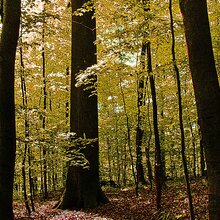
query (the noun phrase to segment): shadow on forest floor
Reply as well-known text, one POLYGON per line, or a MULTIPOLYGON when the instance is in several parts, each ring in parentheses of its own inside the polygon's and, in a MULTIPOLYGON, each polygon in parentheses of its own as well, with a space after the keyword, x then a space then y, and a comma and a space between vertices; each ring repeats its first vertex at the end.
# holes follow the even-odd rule
MULTIPOLYGON (((89 219, 98 220, 126 220, 124 219, 133 220, 151 220, 155 219, 156 208, 155 199, 155 191, 149 191, 149 187, 142 187, 140 191, 140 196, 137 198, 134 190, 130 188, 124 189, 114 189, 106 188, 105 192, 111 203, 104 205, 92 210, 87 209, 79 211, 57 210, 51 209, 57 201, 51 200, 46 202, 38 201, 35 202, 36 210, 31 216, 26 215, 24 204, 20 202, 15 202, 14 207, 15 219, 18 220, 26 219, 53 220, 85 220, 89 219)), ((162 205, 164 211, 161 219, 165 219, 169 220, 176 219, 189 219, 188 202, 186 191, 184 183, 168 181, 166 188, 163 190, 162 205)), ((203 180, 201 179, 191 183, 194 206, 196 218, 199 220, 208 219, 207 214, 207 206, 208 200, 207 191, 207 187, 203 180)))

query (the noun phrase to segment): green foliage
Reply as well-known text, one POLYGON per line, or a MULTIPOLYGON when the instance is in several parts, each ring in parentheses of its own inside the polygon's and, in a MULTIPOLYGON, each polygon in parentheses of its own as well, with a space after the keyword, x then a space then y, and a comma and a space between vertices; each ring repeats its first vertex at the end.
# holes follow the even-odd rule
MULTIPOLYGON (((143 121, 144 136, 143 143, 143 162, 144 170, 147 171, 147 148, 149 148, 150 156, 150 162, 154 163, 154 141, 152 121, 152 101, 148 84, 147 69, 143 72, 141 61, 141 46, 143 42, 151 41, 152 52, 153 74, 156 84, 159 118, 159 126, 162 150, 164 155, 166 175, 172 177, 179 177, 183 175, 183 169, 181 165, 177 91, 171 56, 171 40, 168 1, 155 1, 151 3, 151 10, 146 12, 142 1, 122 0, 113 1, 105 0, 95 1, 97 28, 97 49, 98 63, 84 71, 79 71, 77 86, 84 85, 86 89, 92 89, 98 97, 99 124, 100 164, 100 175, 106 179, 113 179, 120 185, 133 183, 132 170, 132 159, 135 164, 135 148, 137 116, 137 80, 142 77, 145 82, 145 104, 141 109, 143 121), (91 87, 93 80, 98 77, 98 83, 91 87), (128 129, 130 133, 130 143, 128 139, 128 129)), ((22 5, 22 20, 19 46, 23 51, 23 61, 24 67, 21 67, 19 52, 17 56, 16 79, 15 78, 16 104, 17 151, 15 184, 20 195, 22 191, 21 165, 24 154, 24 145, 28 144, 30 151, 32 176, 42 183, 42 160, 47 159, 48 184, 55 180, 56 187, 63 187, 67 164, 89 166, 81 151, 77 146, 81 145, 85 146, 96 140, 70 138, 69 127, 69 109, 70 77, 67 72, 70 65, 71 44, 70 46, 71 10, 67 6, 68 1, 43 1, 23 0, 22 5), (21 78, 22 73, 26 83, 28 105, 24 106, 22 101, 21 78), (45 80, 42 76, 42 47, 44 47, 46 62, 46 73, 45 80), (44 80, 46 84, 47 98, 47 108, 43 110, 43 98, 44 80), (25 136, 25 119, 29 124, 29 137, 25 136), (42 119, 46 118, 46 129, 42 128, 42 119), (43 148, 47 152, 44 159, 42 152, 43 148), (44 31, 44 42, 42 42, 42 35, 44 31)), ((186 139, 188 165, 191 175, 200 174, 200 140, 195 101, 187 60, 183 26, 177 0, 173 4, 177 62, 180 70, 183 104, 183 114, 186 139)), ((217 68, 219 71, 219 1, 209 2, 211 28, 217 68)), ((74 16, 80 16, 94 9, 93 2, 88 2, 80 9, 75 12, 74 16)), ((53 184, 49 184, 50 190, 53 190, 53 184)), ((37 186, 38 190, 42 192, 41 186, 37 186)))

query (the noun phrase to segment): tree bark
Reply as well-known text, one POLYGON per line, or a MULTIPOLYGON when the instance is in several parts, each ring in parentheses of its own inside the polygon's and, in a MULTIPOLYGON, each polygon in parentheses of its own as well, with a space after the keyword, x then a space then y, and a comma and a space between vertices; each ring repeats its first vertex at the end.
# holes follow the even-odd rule
MULTIPOLYGON (((148 138, 147 143, 145 148, 146 160, 148 174, 148 178, 150 183, 150 190, 152 190, 153 178, 153 173, 150 157, 151 137, 152 139, 152 128, 150 116, 150 103, 148 100, 147 105, 147 109, 148 125, 149 130, 148 134, 148 138)), ((147 99, 150 100, 150 97, 148 85, 146 85, 146 94, 144 95, 147 95, 147 99)), ((146 97, 144 100, 146 101, 146 97)))
POLYGON ((193 220, 195 219, 191 190, 189 177, 189 173, 187 165, 187 160, 185 152, 186 147, 185 142, 185 134, 183 122, 183 116, 182 101, 182 97, 181 86, 179 69, 177 65, 176 55, 175 50, 175 37, 173 21, 172 2, 172 0, 169 0, 170 23, 170 24, 172 40, 172 48, 171 46, 172 59, 174 71, 176 75, 177 88, 178 100, 179 120, 180 125, 181 143, 181 153, 184 171, 185 180, 186 182, 187 194, 189 202, 190 218, 193 220))
POLYGON ((14 72, 15 58, 18 36, 19 32, 20 16, 21 5, 20 0, 3 0, 3 8, 4 14, 0 45, 0 219, 5 219, 10 220, 14 218, 13 215, 12 201, 13 195, 13 182, 14 172, 15 158, 16 144, 15 121, 15 113, 14 90, 14 72))
MULTIPOLYGON (((66 99, 66 113, 65 111, 66 124, 70 123, 69 122, 69 97, 67 94, 66 99)), ((66 69, 66 89, 68 95, 69 87, 69 77, 70 73, 69 68, 68 66, 66 69)))
POLYGON ((24 201, 26 209, 29 215, 31 214, 31 210, 29 205, 27 192, 26 175, 26 160, 28 148, 29 148, 27 140, 29 137, 29 126, 27 110, 27 98, 26 87, 26 83, 24 74, 24 70, 23 55, 22 47, 20 47, 20 74, 21 82, 22 100, 22 107, 25 115, 24 116, 24 128, 25 126, 24 133, 25 140, 24 147, 24 153, 22 163, 22 171, 23 185, 23 189, 24 201))
POLYGON ((208 176, 209 211, 209 219, 214 220, 219 219, 220 213, 220 154, 220 98, 218 77, 215 65, 209 24, 206 0, 180 0, 180 7, 183 17, 187 46, 188 50, 189 64, 191 72, 196 100, 196 102, 198 113, 199 121, 206 157, 208 176))
MULTIPOLYGON (((45 6, 44 4, 43 12, 42 31, 42 47, 41 51, 42 59, 42 71, 43 89, 43 111, 44 111, 42 119, 42 127, 45 132, 46 129, 46 121, 47 103, 47 89, 46 72, 46 68, 45 49, 45 26, 46 22, 45 13, 45 6)), ((43 196, 45 200, 48 198, 48 188, 47 181, 48 183, 47 166, 47 161, 46 156, 47 158, 47 152, 46 147, 44 144, 42 147, 42 154, 43 158, 42 162, 43 174, 43 196)))
MULTIPOLYGON (((99 156, 98 133, 98 123, 97 100, 97 95, 92 94, 94 88, 86 88, 85 84, 76 88, 76 77, 80 70, 84 70, 91 66, 97 62, 96 51, 96 47, 94 43, 96 39, 96 23, 94 17, 94 11, 86 12, 81 16, 74 15, 74 13, 77 9, 81 8, 84 3, 87 3, 87 0, 72 0, 71 4, 72 6, 72 55, 71 78, 71 89, 70 126, 71 132, 76 133, 76 138, 91 139, 93 142, 85 146, 79 146, 84 148, 82 152, 90 165, 88 169, 81 166, 70 166, 67 173, 66 190, 64 194, 63 199, 59 207, 63 209, 74 208, 93 208, 98 206, 99 204, 108 202, 108 200, 103 193, 99 184, 99 156)), ((94 84, 96 83, 96 76, 91 76, 90 80, 92 80, 94 84)))
POLYGON ((156 202, 158 214, 159 217, 161 210, 161 203, 162 187, 164 178, 163 176, 163 172, 161 154, 160 139, 159 135, 158 124, 158 116, 157 105, 156 90, 154 77, 152 73, 153 72, 152 68, 151 51, 151 45, 149 41, 147 44, 147 60, 148 66, 147 64, 149 79, 150 83, 152 100, 153 110, 153 125, 154 129, 155 147, 155 175, 156 195, 156 202))
POLYGON ((145 70, 145 66, 146 50, 147 46, 145 42, 142 43, 141 54, 140 62, 141 68, 140 66, 141 69, 139 73, 137 75, 137 117, 136 138, 136 160, 137 180, 137 186, 139 183, 146 184, 146 181, 144 176, 144 172, 142 160, 142 148, 144 131, 143 124, 143 112, 142 108, 145 104, 144 100, 145 86, 145 79, 144 74, 145 70))
POLYGON ((204 153, 204 148, 203 141, 201 135, 201 130, 199 127, 200 142, 200 162, 201 176, 204 177, 207 175, 205 168, 206 166, 205 158, 204 153))
POLYGON ((120 77, 119 81, 120 93, 121 91, 123 105, 125 117, 126 117, 126 129, 127 143, 130 157, 131 163, 131 168, 133 176, 136 189, 135 188, 137 198, 138 196, 138 183, 135 171, 134 159, 133 156, 132 151, 131 134, 131 128, 130 124, 129 117, 127 109, 125 96, 122 85, 122 80, 120 77))
MULTIPOLYGON (((22 104, 24 112, 24 128, 25 126, 24 133, 25 140, 24 147, 24 155, 22 165, 23 185, 23 191, 24 195, 25 203, 26 208, 30 216, 31 212, 29 205, 26 186, 26 158, 28 154, 28 170, 29 182, 30 194, 30 198, 32 210, 33 211, 35 210, 33 198, 33 186, 31 166, 31 156, 30 147, 28 141, 30 134, 30 127, 28 113, 28 100, 26 83, 25 70, 25 66, 23 60, 23 52, 22 47, 21 45, 19 49, 20 53, 20 74, 21 82, 22 100, 22 104)), ((22 40, 20 40, 20 44, 22 44, 22 40)))

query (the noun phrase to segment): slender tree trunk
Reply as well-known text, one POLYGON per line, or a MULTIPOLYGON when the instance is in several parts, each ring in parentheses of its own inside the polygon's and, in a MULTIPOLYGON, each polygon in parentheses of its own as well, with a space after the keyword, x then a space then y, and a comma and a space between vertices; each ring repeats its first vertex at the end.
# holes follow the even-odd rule
POLYGON ((26 165, 25 167, 27 152, 27 144, 25 144, 24 155, 23 154, 22 166, 22 170, 23 186, 23 193, 25 206, 28 213, 29 216, 31 214, 31 210, 29 205, 27 193, 26 177, 26 165))
POLYGON ((29 146, 28 147, 29 130, 29 126, 27 108, 27 103, 26 88, 25 75, 24 77, 25 72, 24 71, 23 54, 22 47, 20 47, 20 61, 21 73, 20 71, 21 84, 22 98, 22 102, 24 113, 24 127, 25 127, 24 131, 25 135, 24 152, 22 163, 22 168, 23 186, 24 200, 26 209, 29 215, 31 214, 31 210, 29 205, 27 193, 26 176, 26 162, 27 154, 29 146))
MULTIPOLYGON (((35 211, 33 199, 33 184, 31 172, 31 156, 30 147, 28 143, 28 142, 30 134, 29 128, 30 129, 28 113, 28 102, 27 91, 25 75, 25 68, 23 60, 23 54, 22 47, 20 47, 20 56, 21 74, 21 82, 22 98, 23 106, 25 114, 25 118, 24 122, 25 128, 25 150, 23 163, 22 167, 23 173, 23 175, 25 179, 24 181, 26 182, 26 173, 25 166, 26 158, 26 154, 28 154, 28 170, 29 182, 30 192, 30 196, 32 211, 35 211)), ((31 211, 29 207, 26 193, 26 188, 24 190, 24 197, 26 197, 25 202, 28 213, 30 214, 30 210, 31 211)), ((24 182, 24 188, 25 186, 26 185, 24 182)))
MULTIPOLYGON (((161 153, 162 169, 162 183, 163 187, 165 187, 166 177, 166 152, 163 146, 164 146, 165 137, 165 133, 164 131, 163 124, 160 129, 160 137, 161 153)), ((164 110, 163 112, 164 106, 164 98, 163 93, 162 91, 161 98, 162 102, 161 107, 162 110, 160 114, 161 116, 161 120, 164 121, 164 110)))
POLYGON ((141 56, 140 60, 141 59, 140 63, 141 65, 141 70, 139 74, 138 72, 137 81, 137 118, 136 137, 136 161, 137 179, 137 183, 147 184, 144 176, 144 172, 142 160, 142 145, 144 132, 143 123, 143 113, 142 108, 144 105, 144 93, 145 88, 144 84, 145 80, 144 74, 145 70, 146 47, 146 43, 142 43, 141 56))
MULTIPOLYGON (((146 42, 147 63, 147 70, 150 84, 152 101, 153 111, 153 123, 154 131, 155 151, 155 175, 156 195, 156 202, 158 218, 160 217, 161 209, 161 203, 162 187, 164 178, 163 175, 163 171, 161 153, 160 139, 159 135, 158 122, 158 114, 157 105, 156 90, 155 83, 152 66, 151 51, 151 45, 150 40, 146 42)), ((143 8, 145 12, 149 12, 150 10, 150 0, 143 0, 143 8)), ((145 33, 145 37, 147 37, 147 33, 145 33)))
POLYGON ((127 182, 127 151, 126 144, 124 144, 123 151, 122 159, 123 163, 123 178, 122 176, 123 180, 123 186, 126 186, 127 182))
POLYGON ((191 219, 194 220, 195 218, 193 204, 192 198, 190 185, 189 174, 187 165, 187 161, 185 153, 185 137, 183 121, 182 108, 182 104, 181 87, 179 70, 177 64, 175 52, 175 39, 173 23, 172 4, 172 0, 169 0, 170 21, 172 40, 172 49, 171 47, 173 65, 176 76, 177 85, 178 91, 178 96, 179 116, 180 127, 181 139, 181 152, 183 164, 185 178, 189 203, 190 215, 191 219))
MULTIPOLYGON (((45 18, 45 14, 44 14, 43 14, 43 18, 42 41, 42 68, 43 86, 43 109, 44 111, 42 119, 42 127, 45 132, 46 126, 46 119, 47 101, 47 94, 46 75, 46 71, 45 52, 45 45, 44 47, 45 41, 45 22, 46 24, 45 18)), ((47 152, 45 146, 43 146, 42 149, 43 163, 42 168, 43 166, 43 194, 45 201, 48 197, 48 189, 47 182, 48 178, 47 173, 47 158, 46 160, 47 152)), ((46 13, 45 12, 45 8, 43 12, 44 13, 46 13)))
POLYGON ((199 122, 201 129, 202 139, 206 155, 206 159, 208 175, 208 184, 209 206, 209 220, 218 220, 220 215, 220 146, 220 93, 217 72, 215 66, 209 23, 206 0, 180 0, 180 7, 183 17, 187 46, 188 50, 189 64, 191 72, 196 100, 196 103, 198 112, 199 122))
POLYGON ((14 90, 14 74, 15 56, 16 50, 19 31, 20 18, 21 8, 21 4, 20 0, 3 0, 3 13, 4 11, 3 23, 0 42, 0 219, 5 220, 10 220, 14 219, 13 214, 12 200, 13 198, 13 186, 14 170, 15 162, 16 142, 15 119, 15 113, 14 90))
POLYGON ((134 181, 136 188, 136 195, 138 198, 138 182, 136 176, 135 169, 134 160, 132 152, 131 139, 131 130, 130 125, 129 118, 127 110, 125 96, 122 86, 122 82, 121 77, 119 83, 119 84, 122 97, 124 111, 126 119, 127 136, 127 141, 129 152, 130 157, 131 161, 131 167, 134 180, 134 181))
POLYGON ((203 177, 207 175, 207 173, 205 171, 205 160, 204 151, 204 147, 202 139, 201 131, 199 127, 200 142, 200 162, 201 176, 203 177))
POLYGON ((161 151, 158 126, 157 106, 156 91, 154 77, 152 73, 152 69, 151 52, 150 42, 148 42, 147 45, 147 53, 148 69, 149 79, 150 83, 152 100, 153 108, 153 124, 154 128, 155 146, 155 174, 156 194, 156 202, 158 214, 160 214, 161 208, 161 199, 162 189, 163 175, 162 162, 161 155, 161 151))
MULTIPOLYGON (((69 122, 69 95, 67 95, 66 100, 66 114, 65 112, 66 124, 70 123, 69 122)), ((69 67, 67 67, 66 70, 66 90, 68 93, 69 89, 69 75, 70 75, 69 71, 69 67)))
POLYGON ((118 134, 118 122, 116 119, 115 129, 116 133, 115 137, 116 145, 116 152, 117 156, 116 154, 117 164, 117 183, 120 184, 121 169, 120 164, 120 159, 119 155, 120 157, 119 153, 120 155, 119 151, 119 147, 118 134))
POLYGON ((35 212, 34 199, 34 181, 33 179, 31 165, 32 165, 31 162, 31 158, 32 160, 30 145, 28 148, 28 173, 29 179, 30 195, 30 199, 32 211, 35 212))
MULTIPOLYGON (((150 150, 152 134, 152 128, 150 116, 150 103, 149 99, 150 101, 149 89, 146 81, 146 92, 145 96, 147 95, 148 102, 147 103, 147 108, 148 122, 148 126, 149 130, 148 139, 145 150, 146 156, 147 166, 148 174, 148 178, 150 182, 150 190, 152 189, 153 179, 153 174, 151 162, 150 157, 150 150)), ((145 102, 146 102, 146 97, 144 98, 145 102)))

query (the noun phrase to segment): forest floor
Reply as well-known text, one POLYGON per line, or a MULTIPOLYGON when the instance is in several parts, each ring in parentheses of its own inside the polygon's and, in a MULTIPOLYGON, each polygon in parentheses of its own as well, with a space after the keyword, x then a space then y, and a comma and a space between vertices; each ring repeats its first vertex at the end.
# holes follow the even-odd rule
MULTIPOLYGON (((127 220, 151 220, 156 219, 156 213, 155 194, 154 190, 150 191, 148 187, 143 187, 140 189, 139 198, 136 197, 134 189, 129 188, 121 189, 106 188, 104 190, 110 201, 110 203, 91 210, 87 209, 78 211, 62 210, 52 208, 57 202, 56 197, 44 202, 38 199, 35 203, 36 211, 29 216, 27 214, 23 203, 18 201, 14 203, 15 220, 26 220, 30 219, 43 220, 88 220, 127 220)), ((185 184, 179 181, 168 181, 165 189, 163 189, 162 203, 163 211, 161 219, 165 219, 169 220, 176 219, 189 219, 188 202, 185 184)), ((195 217, 199 220, 208 219, 207 214, 207 207, 208 201, 206 181, 202 179, 190 182, 191 184, 194 206, 195 217)))

